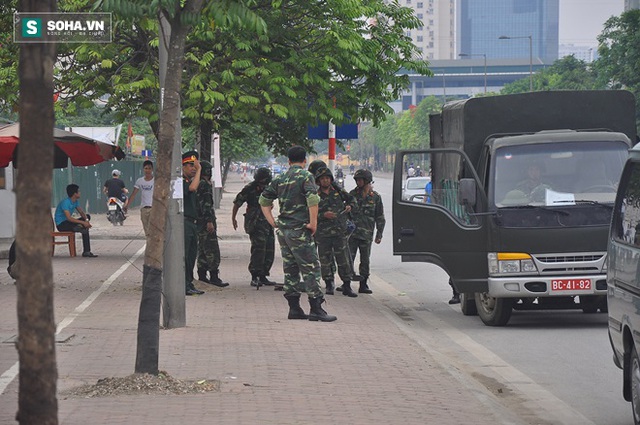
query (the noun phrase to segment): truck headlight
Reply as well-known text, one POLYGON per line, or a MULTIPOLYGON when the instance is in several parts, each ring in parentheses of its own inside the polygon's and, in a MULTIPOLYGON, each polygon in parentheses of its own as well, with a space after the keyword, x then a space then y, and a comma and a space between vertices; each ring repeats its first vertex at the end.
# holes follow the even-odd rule
POLYGON ((525 253, 489 253, 488 258, 489 274, 505 274, 528 273, 537 272, 537 269, 530 255, 525 253))

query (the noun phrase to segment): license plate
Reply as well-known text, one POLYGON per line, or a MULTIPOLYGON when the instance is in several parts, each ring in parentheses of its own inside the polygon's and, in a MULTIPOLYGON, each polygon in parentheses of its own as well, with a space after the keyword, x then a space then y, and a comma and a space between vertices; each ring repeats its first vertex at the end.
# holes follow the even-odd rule
POLYGON ((592 284, 591 279, 558 279, 556 280, 552 280, 551 285, 551 291, 588 291, 592 289, 592 284))
POLYGON ((117 208, 117 206, 115 205, 109 205, 108 208, 109 211, 115 211, 117 208))

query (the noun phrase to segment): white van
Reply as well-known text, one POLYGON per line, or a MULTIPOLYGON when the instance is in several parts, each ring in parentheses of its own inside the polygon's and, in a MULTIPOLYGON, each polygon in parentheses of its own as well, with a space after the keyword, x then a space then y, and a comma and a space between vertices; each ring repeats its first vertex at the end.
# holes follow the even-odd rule
POLYGON ((624 168, 617 192, 608 245, 607 274, 608 328, 610 341, 614 352, 614 363, 623 370, 623 393, 624 399, 631 402, 635 425, 640 425, 640 255, 640 143, 630 150, 630 156, 624 168))

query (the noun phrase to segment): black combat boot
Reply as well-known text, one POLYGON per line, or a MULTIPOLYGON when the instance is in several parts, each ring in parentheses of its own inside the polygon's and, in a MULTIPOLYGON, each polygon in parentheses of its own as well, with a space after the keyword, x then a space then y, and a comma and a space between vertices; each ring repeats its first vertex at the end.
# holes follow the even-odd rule
POLYGON ((358 295, 354 292, 353 291, 350 285, 350 282, 343 281, 342 290, 342 292, 344 296, 353 297, 357 297, 358 295))
POLYGON ((229 283, 224 282, 218 277, 219 271, 217 270, 213 271, 210 271, 210 277, 211 275, 210 281, 209 283, 216 286, 221 287, 225 287, 229 286, 229 283))
POLYGON ((300 300, 300 294, 284 294, 284 297, 288 300, 289 308, 288 319, 307 319, 308 317, 304 311, 301 307, 299 302, 300 300))
POLYGON ((325 280, 326 288, 326 289, 325 293, 328 295, 334 295, 334 288, 335 290, 334 281, 332 280, 325 280))
POLYGON ((207 277, 207 270, 203 268, 198 268, 197 272, 198 274, 198 280, 199 280, 204 283, 211 283, 209 279, 207 277))
POLYGON ((369 294, 373 293, 372 292, 372 290, 367 286, 368 277, 364 277, 360 282, 358 293, 369 294))
POLYGON ((308 318, 311 321, 316 321, 329 322, 337 320, 337 316, 329 315, 321 306, 325 299, 321 296, 314 298, 309 298, 309 301, 311 308, 308 318))
POLYGON ((261 284, 258 279, 258 275, 252 273, 252 276, 250 284, 252 287, 256 287, 260 285, 261 284))
POLYGON ((258 279, 259 279, 261 285, 268 286, 272 286, 276 285, 276 282, 268 280, 266 276, 265 275, 261 275, 258 279))

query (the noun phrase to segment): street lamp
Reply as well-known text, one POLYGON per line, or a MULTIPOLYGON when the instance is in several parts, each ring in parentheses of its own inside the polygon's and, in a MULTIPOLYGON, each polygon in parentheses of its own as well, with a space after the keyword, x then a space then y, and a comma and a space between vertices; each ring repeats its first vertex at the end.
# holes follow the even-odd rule
POLYGON ((487 92, 487 59, 486 54, 482 53, 483 54, 472 54, 460 53, 459 56, 462 57, 482 56, 484 60, 484 94, 488 93, 487 92))
POLYGON ((529 40, 529 60, 530 70, 529 74, 530 78, 530 92, 534 91, 533 90, 533 86, 532 65, 533 61, 532 46, 532 35, 524 36, 504 36, 504 35, 497 38, 502 39, 523 39, 528 38, 529 40))

